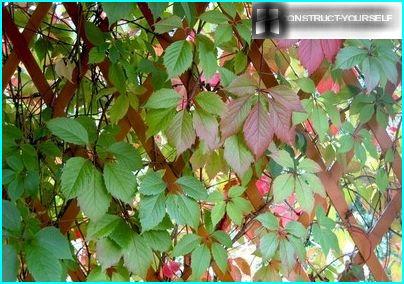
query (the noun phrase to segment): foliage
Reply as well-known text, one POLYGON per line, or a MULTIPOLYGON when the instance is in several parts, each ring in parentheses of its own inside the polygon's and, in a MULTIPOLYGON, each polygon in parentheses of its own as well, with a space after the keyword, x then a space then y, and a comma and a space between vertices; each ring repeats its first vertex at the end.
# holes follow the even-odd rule
MULTIPOLYGON (((261 42, 251 40, 249 14, 245 3, 214 3, 210 4, 184 3, 136 3, 82 3, 76 11, 82 19, 82 30, 72 15, 75 4, 54 4, 33 38, 30 49, 53 93, 52 103, 46 105, 31 73, 23 68, 17 68, 3 94, 3 280, 63 281, 67 279, 92 281, 167 280, 250 280, 263 281, 296 280, 328 281, 378 279, 354 261, 357 250, 348 221, 357 216, 356 229, 365 234, 373 229, 387 204, 401 189, 401 181, 393 168, 401 148, 401 43, 396 40, 268 40, 261 42), (381 133, 386 130, 393 143, 386 148, 372 125, 381 133), (346 204, 351 216, 341 214, 339 204, 346 204), (255 61, 257 45, 261 51, 259 62, 255 61), (264 64, 268 66, 265 73, 258 69, 264 64)), ((401 280, 401 223, 397 217, 375 251, 389 278, 401 280)), ((32 11, 23 5, 6 4, 17 26, 25 26, 32 11)), ((4 34, 3 64, 11 57, 12 45, 4 34)))

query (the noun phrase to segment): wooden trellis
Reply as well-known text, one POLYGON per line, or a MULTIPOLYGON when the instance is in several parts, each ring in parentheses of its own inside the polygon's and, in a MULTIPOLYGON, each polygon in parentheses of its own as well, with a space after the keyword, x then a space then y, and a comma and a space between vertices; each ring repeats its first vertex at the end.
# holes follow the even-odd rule
MULTIPOLYGON (((44 103, 53 109, 53 117, 66 116, 66 108, 73 97, 82 79, 89 68, 88 61, 88 53, 92 46, 88 40, 84 31, 85 20, 81 5, 74 3, 64 3, 65 8, 76 28, 77 36, 84 42, 85 47, 80 55, 79 65, 73 71, 72 81, 67 83, 59 93, 55 93, 49 85, 30 50, 29 46, 41 23, 51 7, 51 3, 39 3, 21 34, 11 16, 8 8, 3 6, 3 41, 9 40, 13 48, 3 65, 3 92, 7 86, 19 63, 24 65, 38 90, 44 103)), ((326 207, 330 203, 334 206, 356 246, 359 252, 353 259, 354 264, 366 264, 377 281, 389 281, 384 269, 375 254, 375 249, 396 217, 401 211, 401 188, 391 193, 390 200, 373 228, 368 232, 361 227, 350 211, 342 191, 339 186, 339 181, 344 173, 344 166, 337 162, 327 169, 312 137, 306 136, 308 144, 307 155, 323 168, 319 175, 327 193, 327 199, 316 196, 316 202, 326 207)), ((129 131, 133 129, 151 160, 157 169, 166 169, 164 178, 170 190, 175 190, 175 183, 186 163, 181 156, 174 163, 168 163, 155 144, 153 137, 146 139, 146 126, 141 116, 136 110, 129 108, 127 115, 119 123, 121 130, 117 137, 118 141, 124 139, 129 131)), ((277 82, 260 50, 263 40, 253 40, 249 49, 248 58, 260 76, 262 81, 267 88, 275 86, 277 82)), ((80 211, 76 199, 67 203, 57 225, 65 235, 70 229, 80 211)), ((365 125, 374 135, 383 152, 393 147, 393 143, 385 129, 379 126, 374 117, 365 125)), ((259 194, 255 184, 257 178, 253 178, 248 187, 246 194, 256 210, 265 210, 265 202, 259 194)), ((187 25, 184 21, 182 29, 178 29, 172 37, 167 34, 157 35, 157 39, 164 51, 172 42, 185 39, 187 35, 185 30, 187 25)), ((188 93, 199 92, 198 85, 192 76, 191 71, 187 71, 180 78, 188 93)), ((34 200, 33 207, 44 226, 52 223, 38 200, 34 200)), ((392 166, 393 171, 401 186, 401 154, 395 151, 392 166)), ((154 18, 146 3, 139 3, 138 7, 150 26, 154 25, 154 18)), ((143 85, 147 90, 140 98, 141 103, 146 101, 153 91, 150 74, 143 85)), ((310 280, 302 265, 297 264, 291 279, 301 278, 305 280, 310 280)), ((111 64, 108 59, 97 64, 108 83, 108 70, 111 64)), ((78 281, 85 281, 85 275, 82 270, 68 272, 72 279, 78 281)), ((230 273, 222 274, 214 263, 213 268, 220 280, 227 281, 233 281, 230 273)), ((311 223, 314 215, 303 214, 300 218, 301 222, 307 226, 311 223)), ((190 257, 186 255, 184 281, 190 276, 190 257)), ((158 273, 150 268, 147 277, 149 281, 159 281, 158 273)), ((349 70, 346 75, 346 83, 350 85, 359 84, 349 70)), ((319 83, 325 72, 320 69, 312 75, 312 80, 319 83)), ((197 14, 201 14, 207 7, 207 3, 196 3, 197 14)), ((99 24, 100 29, 106 32, 110 28, 106 19, 99 24)), ((386 90, 392 94, 399 82, 388 86, 386 90)), ((252 232, 258 224, 253 222, 246 228, 252 232)), ((87 156, 84 151, 76 151, 74 155, 87 156)), ((352 157, 353 152, 346 154, 348 162, 352 157)), ((306 94, 299 93, 300 98, 306 94)), ((238 37, 237 29, 233 30, 238 37)), ((118 96, 119 92, 113 95, 118 96)))

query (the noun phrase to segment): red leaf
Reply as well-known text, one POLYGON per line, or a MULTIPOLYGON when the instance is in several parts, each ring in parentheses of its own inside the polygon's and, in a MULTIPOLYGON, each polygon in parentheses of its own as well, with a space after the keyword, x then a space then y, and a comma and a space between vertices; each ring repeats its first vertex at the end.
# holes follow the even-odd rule
MULTIPOLYGON (((299 216, 300 215, 296 214, 302 212, 298 209, 292 210, 287 204, 283 203, 281 204, 275 204, 272 208, 272 212, 276 215, 280 217, 280 221, 282 226, 284 227, 285 225, 291 221, 295 221, 298 220, 299 216)), ((295 203, 296 199, 294 194, 292 194, 288 199, 288 203, 293 207, 294 203, 295 203)))
POLYGON ((336 136, 338 134, 339 130, 339 128, 333 124, 331 124, 329 128, 330 133, 332 136, 336 136))
POLYGON ((255 184, 261 196, 263 196, 267 194, 270 190, 271 179, 265 175, 262 175, 260 179, 257 180, 255 184))
POLYGON ((334 82, 331 75, 329 73, 323 77, 318 84, 316 88, 319 93, 322 94, 328 91, 332 91, 336 93, 338 93, 340 89, 338 83, 334 82))
POLYGON ((336 39, 329 39, 327 40, 321 40, 321 45, 323 53, 325 57, 328 61, 333 62, 335 58, 335 57, 340 49, 342 44, 342 40, 336 39))
POLYGON ((162 268, 163 274, 166 277, 171 279, 175 276, 176 272, 178 272, 180 268, 180 266, 178 262, 172 261, 167 262, 169 263, 164 263, 162 268))
POLYGON ((301 63, 308 71, 308 72, 310 76, 321 64, 324 58, 324 54, 322 50, 321 40, 301 40, 299 45, 298 52, 298 56, 301 63))
POLYGON ((292 39, 285 39, 281 40, 277 40, 276 42, 276 46, 277 44, 278 48, 287 48, 291 47, 291 46, 299 41, 300 40, 292 39))
POLYGON ((268 147, 271 141, 272 141, 273 133, 271 129, 268 112, 263 104, 259 100, 249 114, 244 124, 243 131, 246 142, 247 145, 254 155, 257 160, 264 152, 268 147))
POLYGON ((284 86, 279 85, 270 89, 269 92, 271 96, 269 105, 270 115, 270 122, 271 128, 274 134, 281 140, 286 143, 293 144, 295 136, 295 129, 292 123, 292 112, 297 111, 304 111, 298 96, 290 89, 284 86))

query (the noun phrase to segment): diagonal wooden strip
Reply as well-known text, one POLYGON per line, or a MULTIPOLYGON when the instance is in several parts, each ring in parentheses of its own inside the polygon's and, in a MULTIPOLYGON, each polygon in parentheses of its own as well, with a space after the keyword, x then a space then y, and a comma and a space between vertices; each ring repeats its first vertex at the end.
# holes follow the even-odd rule
MULTIPOLYGON (((385 233, 388 231, 393 221, 394 221, 401 210, 402 194, 401 189, 393 193, 393 197, 380 217, 376 224, 372 229, 368 235, 373 248, 375 248, 380 242, 385 233)), ((353 259, 353 263, 358 264, 364 264, 364 259, 360 254, 356 254, 353 259)))
POLYGON ((27 42, 24 37, 20 34, 9 13, 6 8, 3 8, 3 27, 6 34, 12 43, 14 50, 25 66, 40 94, 42 98, 48 106, 51 106, 52 102, 54 96, 52 90, 44 76, 35 59, 29 49, 27 42))
MULTIPOLYGON (((22 34, 23 37, 29 45, 31 41, 36 34, 36 32, 40 25, 43 19, 46 15, 50 8, 53 3, 39 3, 35 10, 29 19, 27 24, 22 34)), ((3 86, 3 93, 7 86, 18 65, 20 61, 16 53, 12 52, 8 57, 2 68, 3 76, 2 80, 3 86)))

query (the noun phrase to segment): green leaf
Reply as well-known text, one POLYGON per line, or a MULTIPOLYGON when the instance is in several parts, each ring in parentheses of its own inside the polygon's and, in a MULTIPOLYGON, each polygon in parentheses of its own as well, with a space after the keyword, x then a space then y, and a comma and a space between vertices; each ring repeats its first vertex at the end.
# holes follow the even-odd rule
POLYGON ((103 217, 96 221, 92 220, 90 220, 87 230, 87 239, 89 240, 93 240, 98 239, 109 236, 114 230, 115 228, 119 223, 121 219, 116 215, 105 214, 103 217))
POLYGON ((270 232, 261 237, 260 242, 260 250, 262 254, 263 257, 267 260, 271 259, 275 254, 278 248, 279 244, 279 240, 278 236, 276 232, 270 232))
POLYGON ((169 89, 163 88, 152 93, 152 94, 145 105, 144 106, 145 108, 154 109, 167 109, 176 108, 179 103, 180 103, 181 99, 181 95, 175 91, 171 89, 169 89))
POLYGON ((215 231, 212 235, 213 238, 223 245, 228 248, 232 247, 232 241, 227 233, 223 232, 225 231, 217 230, 219 231, 215 231))
POLYGON ((314 206, 314 199, 313 192, 308 187, 304 186, 304 181, 302 181, 299 177, 295 179, 295 190, 296 198, 299 203, 301 208, 307 213, 311 213, 312 210, 314 206))
POLYGON ((109 146, 108 151, 114 155, 118 163, 122 164, 125 167, 133 171, 139 170, 139 169, 143 168, 143 162, 138 150, 130 144, 122 141, 113 144, 109 146))
POLYGON ((226 107, 220 96, 215 93, 206 91, 204 91, 200 93, 195 97, 195 102, 205 111, 212 114, 219 116, 221 116, 225 110, 226 107))
POLYGON ((58 259, 68 259, 72 260, 72 253, 70 249, 70 246, 67 239, 61 233, 57 228, 53 227, 46 227, 42 229, 35 235, 35 239, 38 243, 38 245, 50 251, 53 256, 58 259))
POLYGON ((8 244, 3 244, 2 251, 2 261, 3 265, 2 274, 2 280, 6 282, 13 282, 17 281, 17 275, 19 264, 18 258, 17 257, 17 253, 14 247, 8 244))
POLYGON ((121 164, 113 162, 105 163, 104 170, 104 180, 107 191, 112 194, 112 196, 121 200, 125 202, 130 202, 132 199, 135 193, 137 183, 136 182, 136 176, 132 172, 132 171, 128 169, 121 164))
POLYGON ((90 22, 86 22, 85 25, 85 32, 88 39, 93 45, 97 46, 101 45, 105 42, 105 38, 104 34, 94 23, 90 22))
POLYGON ((328 118, 326 114, 323 109, 318 106, 314 108, 311 117, 313 125, 314 128, 317 134, 319 135, 320 141, 324 141, 324 139, 327 133, 329 127, 328 118))
POLYGON ((121 248, 114 242, 108 238, 104 238, 96 242, 96 250, 97 260, 100 264, 103 270, 107 269, 108 268, 117 264, 122 256, 123 252, 121 248))
POLYGON ((232 135, 234 136, 229 137, 225 140, 224 147, 224 157, 227 162, 240 177, 247 171, 254 159, 252 155, 244 143, 241 137, 237 135, 232 135))
POLYGON ((306 173, 300 176, 304 187, 309 187, 311 191, 312 191, 317 194, 318 194, 323 197, 327 196, 326 195, 324 186, 319 177, 313 174, 309 173, 306 173), (307 185, 307 186, 305 185, 306 183, 307 185))
POLYGON ((142 237, 135 233, 133 233, 131 241, 128 248, 124 252, 124 263, 125 267, 127 267, 129 271, 139 276, 144 279, 153 260, 153 253, 150 247, 146 243, 142 237))
POLYGON ((117 98, 110 109, 109 112, 111 122, 115 124, 119 122, 126 114, 129 108, 129 100, 127 96, 125 95, 121 95, 117 97, 117 98))
POLYGON ((379 83, 380 79, 380 74, 379 65, 376 59, 370 56, 366 58, 365 58, 363 62, 362 61, 362 66, 361 70, 365 78, 365 83, 367 92, 369 92, 375 88, 379 83))
POLYGON ((199 280, 204 272, 208 269, 211 259, 211 255, 208 247, 204 244, 195 249, 192 253, 191 256, 192 279, 197 280, 199 280))
POLYGON ((48 281, 62 281, 62 267, 58 259, 54 257, 51 251, 40 246, 34 244, 30 245, 25 248, 26 258, 25 258, 28 269, 30 273, 33 277, 35 281, 47 282, 48 281))
POLYGON ((260 214, 256 219, 266 228, 270 230, 274 230, 274 231, 279 229, 279 222, 277 218, 271 213, 269 212, 265 212, 267 213, 260 214))
POLYGON ((307 93, 313 93, 317 90, 316 89, 314 82, 309 78, 300 78, 295 81, 297 85, 298 85, 301 90, 307 93))
POLYGON ((288 173, 286 174, 280 175, 276 177, 272 185, 274 198, 274 203, 279 203, 288 198, 292 193, 294 188, 295 180, 295 179, 292 174, 288 173))
POLYGON ((185 234, 180 240, 174 248, 173 251, 173 256, 176 257, 182 256, 190 253, 191 252, 200 245, 201 238, 197 235, 193 234, 185 234))
POLYGON ((159 194, 165 191, 166 187, 166 185, 163 180, 162 178, 164 173, 163 171, 157 171, 149 170, 146 174, 142 179, 142 181, 139 186, 139 192, 140 192, 145 195, 154 195, 159 194))
POLYGON ((359 118, 360 122, 364 124, 365 123, 369 121, 372 117, 375 111, 374 105, 370 104, 365 104, 361 109, 359 114, 359 118))
POLYGON ((147 231, 142 234, 143 237, 147 244, 154 250, 162 252, 165 252, 169 250, 171 246, 171 238, 170 234, 166 231, 147 231))
POLYGON ((240 23, 236 25, 236 28, 241 38, 245 40, 247 44, 250 44, 251 40, 251 33, 252 35, 251 28, 251 21, 246 19, 240 21, 240 23))
POLYGON ((231 25, 229 24, 222 24, 217 27, 217 28, 214 35, 214 42, 216 46, 220 46, 222 44, 227 42, 231 40, 233 36, 233 30, 231 25))
POLYGON ((213 258, 216 263, 222 272, 225 273, 227 270, 227 263, 228 255, 226 249, 222 246, 217 243, 212 243, 211 250, 213 258))
POLYGON ((206 189, 202 183, 197 179, 193 176, 184 176, 177 179, 176 183, 181 187, 184 193, 196 200, 206 200, 208 196, 206 189))
POLYGON ((69 143, 80 145, 85 145, 89 143, 89 139, 88 134, 85 128, 77 121, 72 119, 64 118, 55 118, 47 121, 47 126, 52 133, 52 134, 65 141, 69 143))
POLYGON ((155 20, 161 16, 162 14, 166 9, 169 4, 168 2, 150 2, 149 1, 148 6, 152 13, 155 20))
MULTIPOLYGON (((129 246, 132 236, 131 234, 132 230, 126 222, 121 219, 115 219, 117 220, 111 222, 111 225, 113 229, 111 231, 102 231, 107 233, 105 234, 112 240, 123 249, 127 248, 129 246)), ((108 228, 104 228, 106 229, 108 230, 108 228)))
POLYGON ((91 162, 88 160, 81 157, 73 157, 68 160, 65 165, 62 172, 61 179, 61 189, 64 196, 68 199, 73 198, 77 196, 79 192, 86 191, 90 184, 90 179, 89 175, 91 172, 91 162))
POLYGON ((166 206, 167 212, 171 218, 177 222, 177 224, 184 225, 188 225, 193 228, 197 228, 199 224, 200 214, 200 208, 197 202, 190 198, 182 194, 181 195, 169 194, 168 193, 166 201, 166 206))
POLYGON ((108 75, 108 77, 113 86, 118 90, 121 95, 125 95, 126 93, 126 77, 124 71, 124 70, 121 65, 117 64, 111 64, 109 68, 108 75))
POLYGON ((271 158, 278 164, 286 168, 294 168, 295 166, 294 161, 290 154, 290 153, 285 150, 280 150, 276 152, 271 154, 271 158))
POLYGON ((305 241, 301 239, 294 236, 289 236, 288 239, 290 243, 293 247, 297 256, 298 257, 300 261, 304 261, 306 258, 306 252, 305 247, 303 241, 305 241))
POLYGON ((225 213, 226 209, 226 204, 224 201, 220 201, 222 202, 218 202, 212 209, 211 214, 212 225, 215 226, 216 226, 223 217, 225 213))
POLYGON ((140 201, 139 216, 142 227, 142 232, 152 229, 160 223, 163 219, 165 215, 165 197, 163 193, 159 193, 161 194, 150 196, 142 196, 140 201))
POLYGON ((176 28, 180 28, 182 27, 182 23, 181 19, 177 16, 176 15, 172 15, 168 17, 161 20, 154 25, 155 29, 154 31, 157 33, 162 34, 170 31, 176 28))
POLYGON ((360 162, 362 166, 364 166, 367 160, 367 156, 365 148, 359 143, 358 142, 354 144, 354 150, 355 156, 360 162))
POLYGON ((97 47, 92 47, 89 53, 89 58, 88 63, 91 64, 95 64, 103 62, 105 58, 105 52, 101 50, 97 47))
POLYGON ((227 23, 227 22, 229 19, 222 13, 218 10, 209 10, 211 11, 207 11, 200 15, 199 18, 200 20, 205 21, 209 23, 218 24, 227 23))
POLYGON ((281 239, 279 243, 279 253, 281 260, 282 264, 284 267, 286 271, 291 271, 296 263, 295 250, 292 244, 286 239, 281 239))
POLYGON ((367 50, 352 46, 349 46, 344 48, 340 50, 336 57, 335 67, 337 68, 344 69, 348 69, 352 67, 361 63, 367 56, 367 50))
POLYGON ((195 141, 196 137, 192 122, 192 117, 190 113, 185 110, 181 110, 183 111, 178 112, 172 121, 167 131, 167 136, 171 144, 175 146, 178 155, 182 154, 185 150, 189 149, 195 141))
POLYGON ((35 149, 32 145, 28 144, 24 144, 21 146, 22 154, 22 158, 25 168, 31 170, 37 170, 38 168, 38 157, 37 153, 35 149))
POLYGON ((348 135, 341 136, 341 137, 339 140, 340 145, 337 149, 338 152, 342 154, 345 153, 349 152, 353 147, 354 143, 353 137, 352 136, 348 134, 348 135))
POLYGON ((97 127, 95 121, 92 117, 82 116, 79 117, 75 119, 75 120, 79 122, 86 130, 88 134, 89 139, 89 143, 93 143, 96 141, 98 133, 97 132, 97 127))
POLYGON ((306 237, 307 231, 305 227, 299 222, 293 221, 286 223, 285 229, 288 233, 293 235, 301 239, 303 239, 306 237))
POLYGON ((191 67, 192 61, 193 52, 191 44, 185 40, 181 40, 173 43, 166 49, 163 59, 164 59, 164 64, 167 70, 169 77, 172 78, 181 74, 191 67))
POLYGON ((310 173, 316 173, 322 171, 321 167, 315 162, 312 160, 308 158, 305 158, 299 162, 298 168, 301 170, 303 170, 310 173))
POLYGON ((226 210, 227 214, 232 221, 237 225, 239 226, 242 224, 243 218, 243 213, 238 207, 236 203, 232 201, 230 201, 226 206, 226 210))
POLYGON ((199 40, 201 37, 198 36, 198 46, 199 62, 203 71, 206 80, 209 80, 216 72, 218 68, 216 52, 213 46, 213 45, 209 39, 199 40))
POLYGON ((246 188, 241 186, 234 186, 230 188, 228 193, 228 197, 231 198, 235 197, 239 197, 245 192, 246 188))
POLYGON ((134 11, 135 5, 134 3, 128 3, 122 2, 118 5, 115 3, 106 3, 102 2, 102 7, 106 14, 107 14, 108 20, 110 26, 118 21, 122 19, 130 19, 130 14, 134 11))
POLYGON ((221 2, 220 5, 221 9, 228 14, 231 18, 235 18, 237 14, 237 7, 234 3, 228 2, 221 2))
POLYGON ((2 200, 2 206, 3 210, 2 219, 2 227, 10 231, 19 231, 21 228, 21 215, 18 209, 15 204, 7 200, 2 200))
POLYGON ((86 279, 87 282, 107 282, 111 281, 110 277, 108 276, 106 271, 103 271, 101 267, 99 266, 92 268, 86 279))
POLYGON ((161 131, 162 131, 166 130, 171 123, 173 119, 175 116, 176 112, 175 108, 171 108, 173 109, 152 109, 147 111, 145 121, 146 119, 146 124, 148 127, 146 133, 147 137, 150 137, 155 135, 161 131))
POLYGON ((338 253, 340 251, 337 237, 336 236, 332 231, 332 230, 328 228, 322 227, 321 228, 319 224, 313 224, 312 229, 313 239, 320 244, 321 247, 325 255, 327 256, 330 249, 332 249, 336 252, 338 253))
POLYGON ((91 219, 97 220, 103 216, 107 211, 109 207, 111 201, 111 197, 108 193, 103 182, 102 175, 91 163, 87 162, 85 166, 83 166, 87 168, 84 173, 86 182, 85 181, 85 186, 80 188, 77 193, 78 203, 80 207, 87 216, 91 219))
POLYGON ((375 180, 376 184, 378 187, 379 191, 384 192, 388 186, 389 182, 388 176, 386 170, 383 168, 379 168, 376 175, 375 180))

